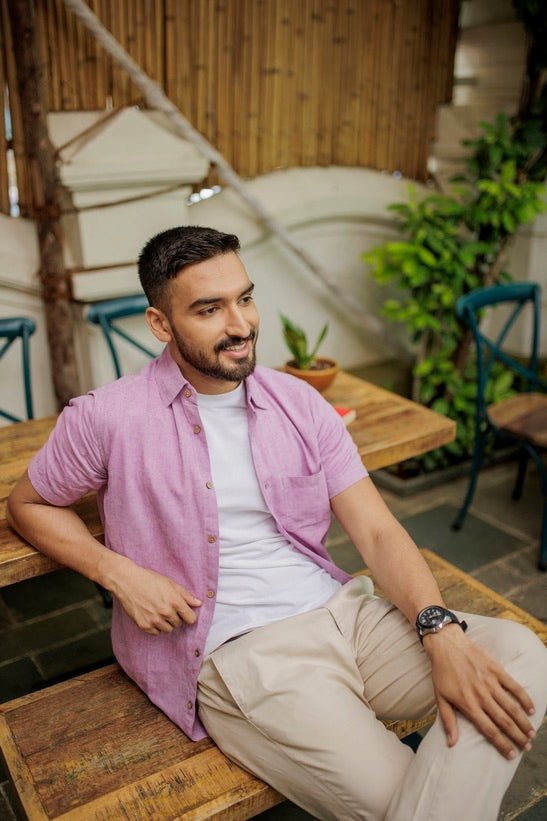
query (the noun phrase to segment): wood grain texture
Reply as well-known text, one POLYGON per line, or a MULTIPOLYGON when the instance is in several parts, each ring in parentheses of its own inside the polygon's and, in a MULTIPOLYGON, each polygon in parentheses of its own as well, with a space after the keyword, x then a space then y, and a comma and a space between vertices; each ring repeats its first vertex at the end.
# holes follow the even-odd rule
POLYGON ((323 394, 331 403, 352 407, 356 412, 356 420, 347 427, 357 446, 363 462, 368 470, 375 470, 423 453, 452 441, 455 435, 455 422, 420 405, 351 375, 340 372, 331 386, 323 394))
MULTIPOLYGON (((277 792, 227 760, 209 738, 193 743, 153 705, 115 664, 0 706, 0 746, 11 778, 30 821, 61 819, 67 821, 102 821, 131 817, 132 821, 212 818, 233 821, 249 818, 283 800, 277 792)), ((547 627, 518 607, 428 550, 423 553, 436 578, 449 607, 488 615, 513 619, 529 626, 547 643, 547 627)), ((401 737, 426 724, 427 720, 390 722, 388 726, 401 737)))
MULTIPOLYGON (((223 3, 216 0, 88 0, 88 4, 145 71, 161 84, 172 101, 226 157, 244 179, 282 167, 327 165, 364 166, 424 179, 437 106, 451 95, 459 0, 347 0, 333 4, 322 0, 232 0, 223 3)), ((103 110, 109 106, 132 106, 140 93, 59 0, 35 0, 49 108, 56 111, 103 110)), ((29 209, 30 164, 16 142, 18 182, 24 207, 29 209)), ((15 140, 21 132, 21 112, 15 73, 6 71, 15 140)), ((10 35, 6 14, 0 15, 6 65, 10 59, 10 35)), ((0 173, 0 206, 7 214, 7 176, 0 173)), ((217 180, 213 168, 208 182, 217 180)), ((0 0, 4 9, 10 0, 0 0)))
POLYGON ((499 427, 527 440, 537 447, 543 448, 547 447, 547 394, 528 393, 516 396, 493 405, 488 408, 488 413, 493 422, 499 427))
MULTIPOLYGON (((454 422, 409 400, 345 373, 341 371, 324 396, 333 403, 353 407, 357 413, 357 419, 348 427, 367 469, 374 470, 416 455, 451 441, 456 433, 454 422)), ((0 587, 49 572, 57 568, 57 564, 30 546, 9 527, 5 520, 5 502, 12 488, 25 470, 31 458, 45 442, 55 423, 55 416, 16 424, 0 429, 0 587)), ((90 495, 73 506, 95 537, 102 538, 103 530, 94 495, 90 495)))

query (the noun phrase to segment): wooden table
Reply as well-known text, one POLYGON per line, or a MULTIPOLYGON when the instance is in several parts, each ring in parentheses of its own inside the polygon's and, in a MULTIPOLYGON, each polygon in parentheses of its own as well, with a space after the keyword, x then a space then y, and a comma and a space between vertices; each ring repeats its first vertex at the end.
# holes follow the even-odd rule
MULTIPOLYGON (((366 467, 370 470, 375 470, 430 450, 452 441, 455 435, 455 423, 441 415, 354 376, 341 372, 324 395, 329 401, 356 409, 357 419, 348 427, 366 467)), ((46 440, 55 423, 55 416, 14 424, 0 429, 0 587, 49 572, 57 568, 57 564, 31 547, 10 529, 5 519, 5 503, 10 491, 27 466, 30 459, 46 440)), ((102 528, 93 494, 79 502, 75 507, 95 537, 102 535, 102 528)))
MULTIPOLYGON (((109 819, 140 819, 196 821, 213 818, 219 821, 244 821, 284 800, 276 791, 226 759, 209 738, 193 743, 153 705, 115 664, 23 697, 0 706, 0 746, 13 784, 29 821, 105 821, 109 819)), ((547 641, 547 630, 543 624, 463 572, 425 549, 423 554, 435 576, 449 607, 489 616, 513 619, 535 630, 543 641, 547 641)), ((419 721, 388 722, 388 726, 401 737, 429 722, 419 721)))

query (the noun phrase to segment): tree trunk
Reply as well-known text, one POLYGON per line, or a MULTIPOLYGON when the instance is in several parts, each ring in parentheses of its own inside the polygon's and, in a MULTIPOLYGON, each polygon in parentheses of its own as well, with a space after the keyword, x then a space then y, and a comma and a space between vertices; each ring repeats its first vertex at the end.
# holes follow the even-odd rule
POLYGON ((37 44, 34 4, 32 0, 10 0, 8 6, 15 50, 18 85, 23 117, 23 127, 26 153, 31 172, 33 218, 36 220, 39 240, 41 289, 44 303, 54 390, 59 407, 66 405, 71 397, 79 394, 80 390, 75 358, 69 283, 63 263, 60 216, 60 184, 57 173, 53 146, 49 138, 42 71, 37 44))

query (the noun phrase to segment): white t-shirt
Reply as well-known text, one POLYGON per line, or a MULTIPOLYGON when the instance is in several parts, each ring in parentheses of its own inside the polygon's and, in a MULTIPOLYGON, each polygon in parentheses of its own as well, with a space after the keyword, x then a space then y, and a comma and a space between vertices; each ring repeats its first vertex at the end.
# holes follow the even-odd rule
POLYGON ((198 395, 199 412, 206 435, 213 482, 218 504, 220 541, 219 578, 214 615, 205 648, 205 656, 230 638, 255 628, 321 606, 342 586, 311 559, 296 550, 278 530, 264 499, 257 480, 249 441, 245 389, 243 382, 233 391, 224 394, 198 395))

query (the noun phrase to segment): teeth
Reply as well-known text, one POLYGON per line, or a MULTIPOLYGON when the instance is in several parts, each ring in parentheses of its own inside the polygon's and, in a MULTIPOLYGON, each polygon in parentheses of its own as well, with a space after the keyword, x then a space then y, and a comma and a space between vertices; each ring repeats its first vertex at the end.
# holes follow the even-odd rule
POLYGON ((240 343, 239 345, 227 346, 226 345, 225 350, 237 351, 241 350, 245 347, 246 343, 240 343))

